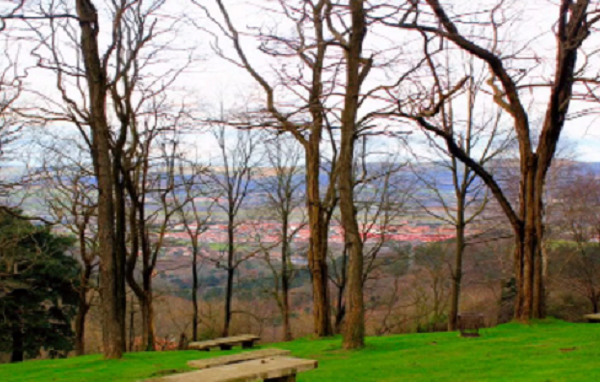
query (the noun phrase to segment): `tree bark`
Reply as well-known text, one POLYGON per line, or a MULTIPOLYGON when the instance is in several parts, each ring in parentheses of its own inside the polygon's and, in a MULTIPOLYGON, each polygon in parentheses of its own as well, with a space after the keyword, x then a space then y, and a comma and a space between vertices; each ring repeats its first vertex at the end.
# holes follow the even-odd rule
POLYGON ((75 345, 76 355, 79 356, 85 355, 85 320, 87 312, 88 307, 86 303, 82 303, 80 302, 75 322, 75 345))
POLYGON ((347 280, 347 265, 348 255, 347 248, 344 249, 342 256, 342 264, 340 268, 341 277, 337 286, 338 291, 337 296, 337 303, 335 321, 335 327, 336 333, 342 333, 342 326, 345 315, 346 308, 344 302, 344 296, 346 288, 347 280))
POLYGON ((81 253, 81 257, 83 261, 83 268, 80 279, 78 308, 75 323, 75 333, 76 355, 80 356, 85 354, 85 331, 86 317, 90 307, 90 305, 87 299, 87 294, 89 286, 89 282, 92 272, 92 268, 91 259, 88 258, 87 253, 85 230, 83 229, 79 231, 79 244, 81 253))
POLYGON ((350 0, 350 7, 352 22, 349 44, 346 48, 346 67, 347 77, 344 109, 342 113, 341 141, 340 154, 338 161, 338 181, 340 200, 340 208, 342 225, 344 229, 345 241, 349 256, 348 281, 346 292, 346 313, 343 337, 343 348, 348 349, 359 349, 364 347, 365 324, 364 318, 363 283, 363 244, 356 216, 356 209, 354 203, 354 175, 353 171, 354 157, 354 146, 357 130, 356 122, 361 82, 365 68, 361 72, 362 46, 366 31, 364 5, 363 0, 350 0))
MULTIPOLYGON (((127 247, 127 230, 126 223, 127 219, 126 210, 126 198, 125 194, 126 190, 124 182, 124 174, 122 164, 122 145, 114 149, 113 166, 115 205, 115 249, 117 289, 117 300, 121 325, 122 340, 123 351, 126 352, 126 340, 127 336, 126 325, 127 298, 126 293, 126 269, 127 247)), ((122 127, 123 132, 127 130, 127 127, 122 127)))
POLYGON ((458 200, 457 213, 456 235, 455 252, 455 265, 452 274, 450 309, 448 320, 448 331, 457 331, 457 326, 458 316, 460 305, 460 297, 463 273, 462 268, 465 243, 464 209, 464 200, 458 200))
POLYGON ((545 318, 545 289, 543 275, 542 247, 543 239, 543 199, 542 194, 545 181, 545 174, 540 178, 540 170, 537 159, 537 155, 533 154, 525 160, 521 170, 520 217, 523 224, 521 229, 516 230, 515 235, 516 239, 515 250, 515 266, 516 282, 518 294, 515 303, 515 318, 525 323, 530 319, 545 318))
POLYGON ((225 337, 229 336, 232 312, 233 284, 235 273, 234 258, 235 254, 234 239, 235 235, 234 228, 234 217, 230 215, 228 222, 228 238, 227 269, 227 275, 226 294, 224 322, 222 336, 225 337))
POLYGON ((124 340, 122 330, 123 326, 121 310, 117 262, 115 246, 113 186, 112 167, 110 152, 110 133, 106 115, 106 106, 107 84, 106 75, 100 59, 97 41, 97 37, 99 29, 97 12, 91 0, 77 0, 77 11, 81 32, 81 50, 85 66, 86 78, 89 91, 90 126, 92 131, 93 160, 95 173, 98 184, 98 232, 100 263, 100 291, 103 326, 103 350, 105 359, 117 359, 122 357, 124 340))
POLYGON ((144 297, 140 301, 142 318, 142 322, 143 344, 145 351, 155 351, 155 337, 154 318, 153 304, 152 289, 150 285, 144 287, 144 297))
POLYGON ((127 268, 127 282, 138 300, 142 322, 142 346, 145 351, 154 351, 154 327, 152 302, 152 274, 154 267, 151 266, 150 261, 151 249, 150 249, 145 227, 145 215, 143 211, 144 201, 140 202, 130 186, 130 192, 133 202, 129 214, 131 238, 131 254, 128 261, 127 268), (135 279, 135 268, 137 263, 139 250, 141 249, 142 255, 141 285, 135 279))
POLYGON ((308 257, 313 289, 313 305, 314 333, 316 337, 325 337, 333 335, 330 316, 327 264, 326 260, 328 233, 329 224, 321 201, 319 176, 320 172, 320 159, 319 146, 320 138, 315 137, 314 133, 310 137, 309 148, 306 152, 307 182, 307 199, 310 231, 308 257))
MULTIPOLYGON (((331 323, 327 265, 328 235, 330 219, 328 208, 333 208, 334 201, 329 200, 329 206, 322 200, 320 187, 321 155, 320 149, 324 124, 324 107, 322 103, 323 91, 323 74, 326 50, 328 45, 325 41, 324 27, 325 21, 324 11, 326 2, 319 1, 312 10, 315 38, 317 45, 311 76, 311 87, 309 91, 309 111, 311 115, 311 127, 309 139, 304 143, 306 167, 307 206, 310 232, 308 255, 309 268, 311 275, 313 294, 313 307, 314 333, 317 338, 333 336, 333 329, 331 323)), ((330 183, 335 183, 335 179, 330 179, 330 183)))
POLYGON ((91 264, 84 264, 85 268, 82 273, 79 294, 79 300, 77 313, 75 321, 75 334, 76 336, 75 341, 76 355, 78 356, 85 355, 85 329, 86 319, 90 306, 87 300, 87 293, 89 280, 92 271, 91 264))
MULTIPOLYGON (((192 243, 193 247, 192 270, 192 300, 193 306, 192 329, 192 341, 198 341, 198 331, 199 317, 198 298, 197 294, 198 286, 198 273, 197 266, 198 246, 196 241, 192 243)), ((194 240, 194 238, 191 239, 194 240)))
POLYGON ((284 341, 290 341, 293 339, 290 321, 289 291, 289 279, 290 277, 288 269, 289 253, 289 247, 288 236, 289 224, 287 210, 283 213, 283 220, 282 235, 283 239, 281 260, 282 264, 281 274, 282 290, 282 312, 284 341))
POLYGON ((135 314, 134 297, 132 296, 130 301, 129 316, 129 344, 128 348, 130 352, 134 352, 135 334, 135 329, 134 324, 135 314))

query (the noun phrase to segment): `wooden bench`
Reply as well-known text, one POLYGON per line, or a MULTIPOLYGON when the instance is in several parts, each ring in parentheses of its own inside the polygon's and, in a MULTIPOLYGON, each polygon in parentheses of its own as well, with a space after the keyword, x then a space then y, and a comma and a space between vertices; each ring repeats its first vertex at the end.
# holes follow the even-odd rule
POLYGON ((233 346, 237 345, 241 345, 245 349, 252 348, 259 339, 260 341, 260 337, 253 335, 241 335, 232 337, 219 338, 212 340, 196 342, 192 342, 188 344, 188 349, 193 350, 206 351, 210 351, 210 349, 218 347, 222 350, 231 350, 233 346))
POLYGON ((588 314, 583 317, 590 323, 600 323, 600 314, 588 314))
POLYGON ((462 313, 458 315, 458 326, 460 333, 462 337, 480 337, 479 330, 484 326, 484 318, 482 314, 474 313, 462 313))
POLYGON ((188 366, 197 369, 205 369, 227 365, 253 360, 261 359, 280 356, 289 356, 291 352, 289 350, 277 349, 262 349, 260 350, 250 351, 238 354, 222 356, 207 359, 188 361, 188 366))
POLYGON ((271 357, 267 358, 248 361, 196 371, 172 375, 150 380, 154 382, 257 382, 261 381, 270 382, 295 382, 297 373, 308 371, 317 368, 317 361, 288 357, 271 357))

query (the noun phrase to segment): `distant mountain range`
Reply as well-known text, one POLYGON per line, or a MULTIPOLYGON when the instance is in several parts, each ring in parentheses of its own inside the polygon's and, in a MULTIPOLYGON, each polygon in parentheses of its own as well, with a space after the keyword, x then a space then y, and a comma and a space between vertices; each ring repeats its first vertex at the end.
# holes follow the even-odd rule
MULTIPOLYGON (((397 173, 397 180, 407 184, 417 184, 420 178, 428 179, 434 182, 439 193, 451 202, 454 192, 452 174, 448 169, 430 162, 430 163, 413 164, 412 167, 407 166, 397 173)), ((556 177, 562 182, 568 182, 575 174, 591 174, 595 176, 600 176, 600 162, 557 161, 554 165, 560 175, 556 177)), ((15 181, 26 174, 26 168, 21 166, 0 166, 0 183, 15 181)), ((491 166, 502 183, 503 174, 517 170, 518 162, 497 162, 491 166)), ((265 175, 252 180, 249 186, 250 191, 261 191, 261 180, 264 181, 265 175)), ((436 203, 436 198, 429 198, 425 195, 429 192, 416 188, 417 195, 421 195, 427 204, 436 203)), ((326 172, 322 171, 320 178, 323 187, 328 186, 329 178, 326 172)), ((372 163, 367 166, 367 170, 374 173, 383 163, 372 163)), ((251 205, 260 204, 262 197, 249 201, 251 205)), ((302 173, 297 176, 297 181, 302 181, 305 175, 302 173)), ((95 183, 95 178, 88 178, 89 183, 95 183)), ((272 172, 266 172, 267 176, 272 175, 272 172)), ((474 184, 478 184, 480 180, 476 179, 474 184)))

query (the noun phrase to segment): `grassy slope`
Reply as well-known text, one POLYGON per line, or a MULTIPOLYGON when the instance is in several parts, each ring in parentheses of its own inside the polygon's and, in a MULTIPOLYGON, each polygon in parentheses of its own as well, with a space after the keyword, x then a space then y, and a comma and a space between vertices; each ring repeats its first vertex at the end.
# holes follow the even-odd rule
MULTIPOLYGON (((549 320, 532 325, 509 324, 484 330, 480 339, 465 339, 457 337, 456 333, 417 334, 369 338, 367 348, 362 351, 349 352, 340 350, 340 339, 316 341, 305 339, 273 346, 292 350, 295 356, 319 359, 319 370, 300 374, 298 379, 302 382, 333 381, 353 382, 370 381, 600 381, 600 325, 584 324, 571 324, 553 320, 549 320), (574 347, 573 351, 560 351, 574 347)), ((90 356, 54 361, 32 361, 17 365, 0 365, 0 381, 134 381, 156 375, 162 370, 186 370, 186 360, 198 359, 219 354, 185 351, 177 352, 127 354, 124 360, 105 362, 98 356, 90 356)))

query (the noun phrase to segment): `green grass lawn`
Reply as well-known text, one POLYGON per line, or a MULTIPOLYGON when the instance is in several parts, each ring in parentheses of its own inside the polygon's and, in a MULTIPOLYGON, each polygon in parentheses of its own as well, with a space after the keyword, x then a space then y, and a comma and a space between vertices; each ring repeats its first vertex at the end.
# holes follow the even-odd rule
MULTIPOLYGON (((351 382, 368 381, 581 381, 600 381, 600 325, 567 323, 555 320, 547 320, 530 325, 510 324, 483 330, 481 338, 462 339, 455 333, 415 334, 368 338, 366 350, 358 351, 341 351, 339 338, 316 341, 302 338, 293 342, 268 345, 291 350, 294 356, 317 359, 320 363, 317 370, 300 374, 298 380, 302 382, 333 381, 351 382)), ((223 352, 174 351, 174 352, 127 354, 122 361, 103 361, 100 356, 89 356, 53 361, 32 361, 14 365, 0 365, 0 381, 134 381, 179 370, 187 370, 186 361, 219 355, 223 352)))

